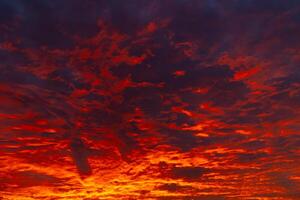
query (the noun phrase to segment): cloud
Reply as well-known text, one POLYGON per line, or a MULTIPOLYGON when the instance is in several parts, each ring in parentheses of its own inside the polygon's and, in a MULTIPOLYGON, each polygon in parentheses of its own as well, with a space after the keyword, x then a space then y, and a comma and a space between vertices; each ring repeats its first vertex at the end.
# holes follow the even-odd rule
POLYGON ((204 168, 200 167, 173 167, 171 171, 171 176, 174 178, 180 178, 193 181, 198 180, 205 172, 206 174, 208 170, 204 168))
POLYGON ((299 160, 299 71, 299 3, 295 1, 243 1, 185 0, 163 1, 130 0, 125 2, 84 0, 44 1, 14 1, 2 0, 0 4, 0 129, 0 195, 5 199, 154 199, 213 199, 294 198, 298 196, 299 172, 297 164, 299 160))

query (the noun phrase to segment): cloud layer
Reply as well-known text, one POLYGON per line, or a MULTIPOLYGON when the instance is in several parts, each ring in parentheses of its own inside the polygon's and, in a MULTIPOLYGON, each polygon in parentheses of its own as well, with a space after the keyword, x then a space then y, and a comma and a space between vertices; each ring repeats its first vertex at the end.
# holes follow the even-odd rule
POLYGON ((300 57, 299 22, 300 5, 298 1, 221 0, 217 1, 178 0, 154 1, 139 0, 119 1, 92 0, 36 1, 1 0, 0 8, 0 199, 11 200, 38 199, 53 200, 60 199, 73 200, 147 199, 151 200, 228 199, 299 199, 300 175, 300 74, 299 67, 300 57))

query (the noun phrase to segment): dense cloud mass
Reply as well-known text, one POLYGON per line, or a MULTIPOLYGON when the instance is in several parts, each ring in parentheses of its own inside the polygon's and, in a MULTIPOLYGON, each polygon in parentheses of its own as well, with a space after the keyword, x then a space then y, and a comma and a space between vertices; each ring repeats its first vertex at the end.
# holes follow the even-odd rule
POLYGON ((137 199, 156 200, 299 199, 300 195, 300 38, 300 2, 296 0, 141 0, 58 0, 0 0, 0 200, 133 200, 137 199))

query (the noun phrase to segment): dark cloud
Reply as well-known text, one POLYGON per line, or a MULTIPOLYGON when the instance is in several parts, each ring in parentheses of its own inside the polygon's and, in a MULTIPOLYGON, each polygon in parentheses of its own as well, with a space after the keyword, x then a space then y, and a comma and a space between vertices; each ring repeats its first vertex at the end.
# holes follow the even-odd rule
POLYGON ((266 153, 249 153, 247 154, 239 154, 237 159, 239 160, 237 161, 244 162, 248 162, 259 161, 259 160, 268 156, 266 153))
POLYGON ((91 168, 88 162, 88 150, 87 148, 81 139, 77 138, 73 139, 70 145, 72 156, 75 164, 81 176, 86 176, 91 174, 91 168))
POLYGON ((171 145, 179 148, 183 151, 188 151, 198 146, 201 142, 201 138, 197 137, 193 132, 189 131, 181 131, 168 129, 166 130, 161 130, 162 134, 164 134, 166 138, 166 142, 171 145))
POLYGON ((162 197, 157 198, 160 200, 174 200, 172 199, 179 200, 187 200, 191 199, 200 200, 223 200, 227 199, 226 197, 219 195, 203 195, 199 196, 192 196, 176 197, 172 196, 162 197))
POLYGON ((17 188, 23 188, 37 186, 42 185, 46 186, 47 185, 52 185, 57 186, 62 185, 63 180, 60 180, 59 178, 49 175, 41 173, 34 171, 24 171, 20 172, 12 172, 4 176, 0 179, 2 183, 4 188, 6 188, 10 187, 10 185, 14 183, 14 187, 17 188))
POLYGON ((158 187, 158 189, 162 190, 166 190, 170 192, 191 192, 196 189, 190 186, 182 186, 175 183, 170 183, 172 184, 165 184, 158 187))
POLYGON ((174 178, 184 179, 192 181, 199 181, 202 175, 208 172, 208 169, 200 167, 173 167, 171 171, 171 176, 174 178))

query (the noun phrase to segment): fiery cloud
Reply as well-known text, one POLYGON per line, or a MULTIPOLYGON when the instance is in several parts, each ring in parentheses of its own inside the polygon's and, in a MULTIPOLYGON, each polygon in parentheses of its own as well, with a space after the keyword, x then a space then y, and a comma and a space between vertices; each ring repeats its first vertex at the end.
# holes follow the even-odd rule
POLYGON ((204 1, 191 0, 157 1, 136 0, 122 1, 89 0, 35 1, 1 0, 0 8, 0 200, 74 200, 147 199, 151 200, 230 199, 300 199, 300 175, 300 77, 299 2, 287 0, 261 1, 210 0, 204 1))

